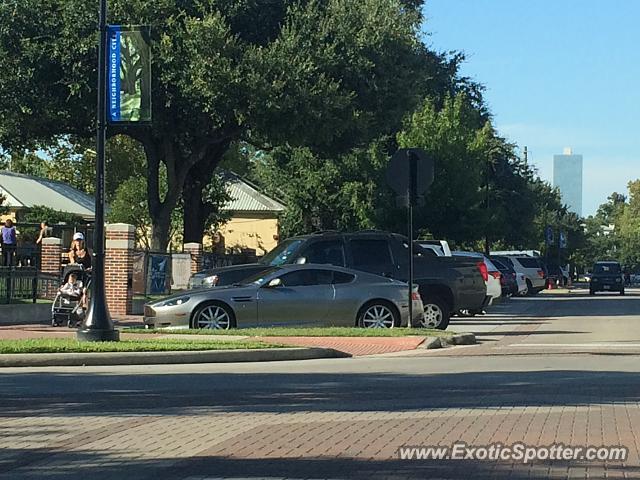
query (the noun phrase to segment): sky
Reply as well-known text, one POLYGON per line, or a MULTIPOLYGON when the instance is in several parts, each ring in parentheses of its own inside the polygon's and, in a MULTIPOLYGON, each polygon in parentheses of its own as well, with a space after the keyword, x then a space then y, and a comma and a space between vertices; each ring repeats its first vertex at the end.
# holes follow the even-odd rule
POLYGON ((424 29, 427 43, 437 51, 462 51, 468 56, 461 73, 486 86, 485 98, 494 117, 494 123, 499 133, 521 147, 528 146, 529 162, 536 166, 542 178, 551 182, 553 155, 562 153, 565 147, 571 147, 574 153, 583 154, 583 216, 592 215, 613 191, 627 193, 627 182, 640 178, 640 136, 638 130, 640 119, 640 31, 640 0, 426 0, 424 29))

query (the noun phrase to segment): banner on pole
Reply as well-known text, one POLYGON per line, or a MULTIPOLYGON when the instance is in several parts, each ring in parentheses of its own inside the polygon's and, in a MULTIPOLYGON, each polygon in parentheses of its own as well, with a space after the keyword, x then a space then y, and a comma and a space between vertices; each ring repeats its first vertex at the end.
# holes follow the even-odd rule
POLYGON ((554 244, 554 232, 552 227, 550 226, 546 226, 544 234, 545 235, 545 239, 546 245, 550 246, 554 244))
POLYGON ((567 233, 563 231, 561 231, 559 235, 559 248, 562 249, 566 249, 567 247, 567 233))
POLYGON ((107 99, 110 123, 151 123, 151 69, 150 30, 149 26, 130 26, 110 25, 108 29, 107 99))

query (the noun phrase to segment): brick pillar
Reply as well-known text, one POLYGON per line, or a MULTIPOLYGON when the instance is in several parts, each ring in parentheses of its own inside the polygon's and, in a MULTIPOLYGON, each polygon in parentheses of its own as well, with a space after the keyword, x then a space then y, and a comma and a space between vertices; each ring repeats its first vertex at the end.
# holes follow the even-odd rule
POLYGON ((202 270, 203 266, 203 249, 202 244, 198 243, 186 243, 183 247, 184 253, 191 253, 191 274, 195 273, 202 270))
POLYGON ((105 285, 107 302, 110 313, 117 316, 131 314, 133 299, 133 256, 135 244, 135 227, 127 224, 108 224, 106 228, 105 285))
POLYGON ((60 238, 50 237, 42 238, 41 263, 41 272, 59 275, 61 271, 62 240, 60 238))
MULTIPOLYGON (((61 273, 61 268, 62 240, 59 238, 51 237, 47 237, 42 239, 41 262, 41 272, 48 274, 59 276, 61 273)), ((60 282, 55 282, 47 281, 40 294, 44 298, 53 299, 55 296, 60 282)))

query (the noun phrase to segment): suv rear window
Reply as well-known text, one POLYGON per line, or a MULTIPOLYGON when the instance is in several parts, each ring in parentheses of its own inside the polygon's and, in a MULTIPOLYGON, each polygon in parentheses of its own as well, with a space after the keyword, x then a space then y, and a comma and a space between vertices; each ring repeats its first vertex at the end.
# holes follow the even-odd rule
POLYGON ((620 274, 621 268, 619 264, 613 263, 607 263, 605 264, 595 264, 594 269, 594 273, 620 274))
POLYGON ((531 257, 518 257, 517 259, 520 264, 525 268, 534 268, 538 269, 542 267, 541 266, 539 260, 535 258, 531 257))

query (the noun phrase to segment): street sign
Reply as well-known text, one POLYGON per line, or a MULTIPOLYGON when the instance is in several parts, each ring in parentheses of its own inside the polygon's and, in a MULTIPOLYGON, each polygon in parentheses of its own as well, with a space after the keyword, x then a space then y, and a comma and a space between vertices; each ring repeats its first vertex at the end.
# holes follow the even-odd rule
POLYGON ((404 148, 396 151, 390 160, 387 169, 386 176, 387 182, 392 189, 399 195, 406 195, 410 187, 414 186, 414 195, 419 195, 425 192, 433 182, 434 178, 434 162, 432 158, 428 156, 424 150, 417 148, 404 148), (413 177, 414 185, 410 185, 412 169, 414 174, 413 177))
POLYGON ((434 180, 434 161, 422 149, 414 148, 406 148, 397 150, 388 163, 386 175, 387 181, 391 188, 399 195, 398 200, 407 207, 408 217, 408 252, 409 260, 408 291, 409 317, 408 326, 411 327, 413 318, 413 303, 412 296, 414 275, 413 270, 413 207, 417 205, 422 197, 434 180))

